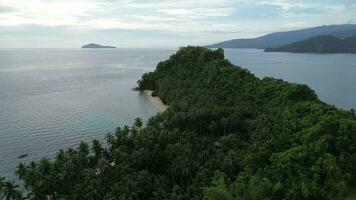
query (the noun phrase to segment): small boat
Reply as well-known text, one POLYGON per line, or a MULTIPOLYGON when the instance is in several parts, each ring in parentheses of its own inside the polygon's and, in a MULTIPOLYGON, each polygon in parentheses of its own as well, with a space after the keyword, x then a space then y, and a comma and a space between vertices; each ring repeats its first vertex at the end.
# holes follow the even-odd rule
POLYGON ((24 158, 28 156, 28 154, 22 154, 24 155, 21 155, 17 158, 21 159, 24 158))

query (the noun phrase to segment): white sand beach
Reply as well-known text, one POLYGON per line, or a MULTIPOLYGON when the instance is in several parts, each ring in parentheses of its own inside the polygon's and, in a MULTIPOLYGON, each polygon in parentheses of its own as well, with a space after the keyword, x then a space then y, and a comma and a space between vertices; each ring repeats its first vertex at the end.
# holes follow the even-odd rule
POLYGON ((147 99, 157 108, 160 113, 164 112, 168 107, 168 106, 163 103, 159 97, 156 97, 152 96, 153 91, 149 90, 144 90, 144 94, 147 99))

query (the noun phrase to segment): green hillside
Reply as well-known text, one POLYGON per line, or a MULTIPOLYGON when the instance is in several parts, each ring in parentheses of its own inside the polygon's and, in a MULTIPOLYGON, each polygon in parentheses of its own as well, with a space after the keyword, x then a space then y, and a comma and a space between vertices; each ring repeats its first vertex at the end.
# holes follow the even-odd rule
POLYGON ((33 199, 98 199, 193 200, 223 200, 227 199, 246 200, 279 200, 283 199, 294 200, 306 199, 325 200, 345 199, 346 195, 353 189, 356 183, 356 120, 354 111, 343 111, 320 101, 314 92, 308 86, 289 83, 282 80, 270 78, 259 79, 246 70, 233 65, 224 58, 223 50, 219 49, 215 51, 198 47, 187 47, 181 49, 167 60, 159 63, 155 71, 144 75, 138 83, 141 90, 150 89, 169 106, 168 110, 151 118, 146 127, 142 127, 142 121, 137 119, 132 127, 122 127, 117 129, 115 133, 108 135, 106 144, 101 144, 96 140, 90 145, 81 142, 78 148, 59 151, 54 160, 43 159, 26 165, 19 165, 16 172, 29 192, 22 194, 10 183, 3 180, 0 185, 2 193, 11 199, 19 199, 23 196, 33 199))

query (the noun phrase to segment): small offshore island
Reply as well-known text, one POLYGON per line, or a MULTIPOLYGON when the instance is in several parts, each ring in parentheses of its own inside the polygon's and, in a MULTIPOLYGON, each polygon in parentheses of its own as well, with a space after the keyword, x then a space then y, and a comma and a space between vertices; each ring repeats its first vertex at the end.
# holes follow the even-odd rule
POLYGON ((80 48, 92 48, 96 49, 101 48, 110 48, 108 49, 117 48, 113 46, 105 46, 93 43, 92 43, 85 45, 80 48))
POLYGON ((154 72, 145 73, 138 82, 140 91, 149 91, 147 95, 156 96, 167 106, 164 111, 151 118, 145 127, 141 119, 137 118, 131 127, 127 126, 117 128, 115 132, 107 135, 105 145, 96 140, 89 144, 82 142, 78 147, 59 151, 53 159, 44 158, 30 163, 19 164, 15 170, 26 191, 22 191, 15 184, 0 177, 0 198, 6 195, 10 199, 57 199, 80 200, 84 199, 103 200, 121 199, 150 200, 160 199, 171 200, 299 200, 307 199, 316 200, 345 200, 356 187, 356 116, 354 110, 346 111, 322 102, 311 88, 306 85, 290 83, 279 79, 269 78, 258 78, 247 70, 233 64, 225 58, 223 49, 212 50, 200 47, 186 47, 180 49, 167 60, 160 62, 154 72))

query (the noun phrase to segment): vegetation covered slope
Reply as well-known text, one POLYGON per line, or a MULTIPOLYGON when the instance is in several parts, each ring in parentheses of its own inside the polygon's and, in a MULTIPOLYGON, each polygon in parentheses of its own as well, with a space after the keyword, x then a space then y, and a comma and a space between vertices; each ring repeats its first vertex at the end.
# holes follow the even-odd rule
MULTIPOLYGON (((181 49, 166 61, 159 63, 155 71, 144 75, 139 82, 139 88, 154 90, 156 95, 169 105, 168 110, 151 118, 146 127, 142 127, 142 121, 137 119, 132 127, 118 128, 115 133, 107 136, 107 144, 101 145, 96 139, 90 146, 82 142, 78 148, 59 152, 54 160, 45 159, 25 165, 19 165, 16 172, 28 190, 29 199, 100 199, 117 199, 226 200, 279 200, 283 199, 294 200, 304 199, 327 200, 343 199, 356 184, 356 124, 355 113, 343 111, 320 101, 312 90, 305 85, 292 84, 272 78, 259 79, 247 71, 231 64, 224 56, 221 49, 215 51, 198 47, 188 47, 181 49)), ((10 183, 3 180, 2 189, 7 196, 10 183)), ((15 200, 22 195, 15 189, 10 190, 15 200)))
POLYGON ((278 32, 269 34, 259 37, 255 38, 243 39, 235 39, 218 43, 216 44, 210 45, 207 47, 214 48, 260 48, 264 49, 268 47, 274 48, 282 46, 299 41, 301 41, 309 38, 318 36, 323 35, 330 35, 341 38, 350 37, 356 34, 356 24, 345 24, 341 25, 335 25, 321 26, 310 28, 290 31, 282 32, 278 32))
POLYGON ((264 50, 267 52, 283 52, 306 53, 356 53, 356 36, 351 37, 343 39, 338 38, 333 36, 329 36, 325 35, 326 36, 319 36, 308 39, 303 41, 297 42, 284 46, 276 48, 268 48, 264 50))

